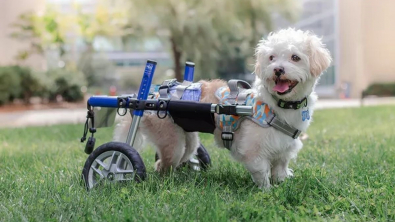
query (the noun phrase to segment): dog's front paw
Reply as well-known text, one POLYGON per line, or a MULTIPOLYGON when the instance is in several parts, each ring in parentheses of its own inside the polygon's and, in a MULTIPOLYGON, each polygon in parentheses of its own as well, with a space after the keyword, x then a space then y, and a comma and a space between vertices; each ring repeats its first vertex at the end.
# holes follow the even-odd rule
POLYGON ((293 174, 293 170, 288 168, 282 169, 280 169, 276 168, 278 169, 273 169, 272 176, 274 184, 275 183, 279 183, 283 182, 286 178, 289 178, 294 176, 293 174))
POLYGON ((292 173, 294 173, 293 169, 287 168, 287 176, 285 177, 289 178, 294 176, 294 174, 292 173))
POLYGON ((155 171, 160 172, 161 172, 161 161, 159 158, 155 163, 155 171))
POLYGON ((265 173, 260 172, 256 172, 251 174, 252 178, 252 179, 257 186, 264 191, 269 191, 271 187, 270 180, 269 176, 265 173))

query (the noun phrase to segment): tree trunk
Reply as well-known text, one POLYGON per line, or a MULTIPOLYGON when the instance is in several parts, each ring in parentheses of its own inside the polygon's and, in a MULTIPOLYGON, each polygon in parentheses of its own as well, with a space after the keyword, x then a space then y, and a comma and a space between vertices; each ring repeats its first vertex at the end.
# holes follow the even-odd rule
POLYGON ((24 97, 23 95, 24 99, 24 103, 25 105, 29 105, 30 103, 30 98, 32 97, 32 93, 27 91, 25 92, 24 93, 24 97))
POLYGON ((172 36, 170 40, 171 41, 171 45, 173 57, 174 63, 175 79, 176 77, 177 81, 182 82, 183 80, 182 72, 181 68, 181 62, 182 52, 180 51, 179 50, 176 44, 176 42, 172 36))

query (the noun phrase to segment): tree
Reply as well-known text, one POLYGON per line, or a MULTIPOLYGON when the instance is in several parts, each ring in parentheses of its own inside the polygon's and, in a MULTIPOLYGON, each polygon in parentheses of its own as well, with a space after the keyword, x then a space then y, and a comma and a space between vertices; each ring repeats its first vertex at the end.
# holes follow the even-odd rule
MULTIPOLYGON (((209 1, 205 0, 202 1, 198 0, 155 0, 149 1, 141 0, 133 0, 132 3, 134 7, 134 13, 138 14, 139 19, 131 21, 138 26, 142 27, 145 35, 158 36, 169 49, 172 55, 174 63, 175 76, 178 80, 182 80, 182 61, 188 59, 193 59, 196 63, 200 63, 200 70, 207 76, 212 76, 216 71, 210 69, 217 58, 218 47, 220 46, 217 29, 220 24, 228 24, 221 21, 226 18, 225 14, 229 13, 229 11, 219 11, 215 7, 227 9, 226 0, 213 0, 209 1)), ((221 29, 227 29, 224 25, 221 29)))
POLYGON ((129 15, 130 7, 127 1, 121 0, 116 1, 99 1, 93 11, 85 12, 81 6, 76 6, 77 13, 75 17, 77 25, 76 33, 83 41, 85 45, 77 64, 78 69, 82 71, 85 75, 89 86, 98 86, 102 84, 105 77, 108 73, 113 72, 112 67, 109 61, 102 57, 94 57, 95 51, 93 46, 94 40, 98 37, 105 37, 109 39, 118 37, 120 38, 131 34, 133 30, 130 26, 129 20, 130 14, 129 15))
POLYGON ((179 80, 182 80, 182 61, 188 59, 192 59, 199 64, 199 69, 201 76, 207 78, 213 77, 217 72, 219 61, 223 61, 224 57, 235 58, 243 58, 245 61, 246 52, 251 53, 252 49, 261 37, 272 30, 271 12, 278 12, 284 15, 289 19, 294 18, 295 10, 292 8, 294 0, 231 0, 233 1, 222 0, 131 0, 134 9, 134 13, 139 14, 138 19, 131 21, 133 24, 142 27, 146 35, 156 35, 167 45, 173 57, 175 73, 175 77, 179 80))
POLYGON ((49 52, 55 52, 56 56, 52 54, 51 59, 56 61, 49 64, 58 64, 57 58, 65 64, 65 68, 74 71, 77 69, 84 73, 88 81, 88 85, 98 85, 104 75, 108 73, 108 69, 111 65, 108 60, 101 58, 99 63, 94 61, 94 57, 95 51, 93 45, 94 40, 99 36, 108 38, 121 37, 130 34, 131 30, 129 20, 129 9, 127 0, 110 1, 97 1, 94 9, 87 10, 79 5, 74 5, 75 13, 61 13, 55 6, 48 4, 46 10, 42 13, 27 12, 19 16, 18 20, 13 25, 15 31, 10 36, 18 40, 30 42, 30 47, 20 52, 17 57, 18 61, 27 59, 30 55, 35 54, 44 55, 49 52), (73 51, 73 47, 80 39, 84 43, 83 52, 79 52, 73 51))
POLYGON ((46 11, 42 14, 30 12, 25 13, 20 15, 17 21, 14 23, 12 25, 15 31, 10 36, 21 41, 27 41, 30 43, 30 47, 26 49, 19 52, 16 59, 20 61, 26 60, 30 55, 34 54, 38 54, 43 55, 47 49, 56 49, 61 57, 65 52, 65 34, 66 34, 69 22, 68 22, 66 17, 62 17, 60 13, 52 7, 48 7, 46 11))
POLYGON ((232 20, 230 19, 225 20, 234 24, 234 27, 230 32, 221 32, 220 36, 223 36, 220 49, 221 58, 218 62, 217 70, 221 77, 225 78, 229 78, 229 74, 237 74, 246 73, 252 70, 253 64, 252 60, 253 50, 259 40, 273 30, 273 14, 277 13, 289 21, 295 21, 300 13, 301 5, 297 1, 289 0, 235 0, 232 16, 237 19, 232 20))

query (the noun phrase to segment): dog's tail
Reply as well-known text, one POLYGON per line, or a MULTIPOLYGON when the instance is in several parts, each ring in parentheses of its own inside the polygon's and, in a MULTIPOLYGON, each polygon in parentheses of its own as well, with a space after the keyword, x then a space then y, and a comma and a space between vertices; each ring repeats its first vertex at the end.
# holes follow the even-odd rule
MULTIPOLYGON (((117 116, 116 124, 113 135, 113 141, 122 142, 126 142, 128 136, 130 125, 131 127, 132 118, 129 114, 124 116, 117 116)), ((140 150, 144 147, 144 140, 145 142, 144 136, 141 132, 141 130, 137 130, 136 137, 134 141, 133 148, 134 148, 139 151, 140 150)))

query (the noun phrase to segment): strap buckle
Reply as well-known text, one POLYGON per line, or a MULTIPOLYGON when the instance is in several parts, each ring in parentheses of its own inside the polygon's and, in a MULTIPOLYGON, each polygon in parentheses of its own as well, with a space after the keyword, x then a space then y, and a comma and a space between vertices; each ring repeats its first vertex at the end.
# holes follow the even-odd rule
POLYGON ((221 138, 223 142, 224 147, 228 149, 229 151, 232 145, 233 137, 233 132, 225 131, 221 133, 221 138))
POLYGON ((224 140, 229 141, 233 141, 233 134, 235 133, 231 132, 222 132, 221 135, 221 139, 224 140))
POLYGON ((234 105, 227 105, 217 104, 216 108, 215 106, 215 111, 217 114, 234 115, 238 115, 237 112, 236 106, 234 105))

